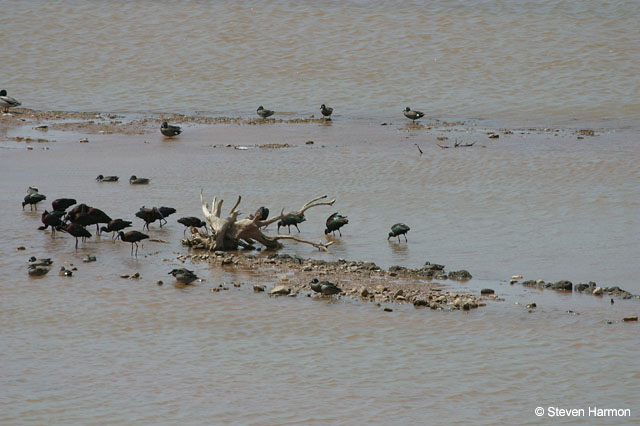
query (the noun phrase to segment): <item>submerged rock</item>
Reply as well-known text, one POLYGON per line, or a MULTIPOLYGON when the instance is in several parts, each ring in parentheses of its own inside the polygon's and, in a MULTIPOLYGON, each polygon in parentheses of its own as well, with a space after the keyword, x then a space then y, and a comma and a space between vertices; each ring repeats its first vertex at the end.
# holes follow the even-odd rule
POLYGON ((636 315, 631 315, 633 316, 629 316, 623 317, 622 321, 627 322, 634 321, 638 321, 638 316, 636 315))
POLYGON ((472 278, 472 275, 466 270, 460 270, 458 271, 453 271, 449 272, 448 277, 450 279, 462 281, 464 280, 468 280, 472 278))

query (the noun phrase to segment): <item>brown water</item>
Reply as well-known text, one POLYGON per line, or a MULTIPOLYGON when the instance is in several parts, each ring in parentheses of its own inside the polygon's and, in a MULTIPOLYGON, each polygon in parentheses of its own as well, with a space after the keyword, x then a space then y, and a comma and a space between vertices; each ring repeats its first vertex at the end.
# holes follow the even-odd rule
POLYGON ((618 322, 624 316, 639 313, 639 302, 532 290, 508 284, 509 276, 522 273, 526 279, 593 281, 639 293, 640 142, 638 138, 638 3, 630 2, 537 3, 535 8, 503 2, 388 3, 383 7, 364 2, 342 3, 70 2, 0 2, 2 86, 30 108, 128 112, 201 111, 228 116, 252 116, 257 104, 302 116, 314 115, 322 101, 337 107, 332 124, 185 125, 182 137, 168 142, 156 132, 136 136, 79 134, 0 125, 0 423, 7 424, 426 424, 536 424, 535 407, 631 408, 632 418, 561 418, 565 423, 628 424, 638 421, 639 375, 637 323, 618 322), (310 209, 300 235, 321 240, 324 220, 335 210, 351 219, 327 255, 302 244, 289 244, 283 252, 307 257, 373 260, 380 265, 418 266, 427 261, 445 264, 448 270, 468 269, 475 277, 467 283, 445 283, 453 288, 473 292, 488 286, 506 299, 471 312, 438 312, 397 305, 390 314, 376 306, 344 299, 331 303, 313 298, 271 298, 250 291, 252 282, 275 284, 277 278, 203 264, 187 265, 207 281, 186 289, 176 289, 166 273, 178 264, 183 227, 175 222, 178 217, 201 214, 198 196, 202 187, 207 197, 224 197, 226 213, 238 194, 244 196, 240 211, 294 209, 322 193, 337 200, 334 207, 310 209), (150 235, 168 243, 145 243, 137 258, 130 256, 130 245, 104 237, 81 243, 75 252, 73 239, 37 230, 41 211, 58 197, 71 197, 143 226, 134 215, 141 205, 177 207, 166 228, 151 227, 150 235), (408 104, 425 109, 431 117, 465 119, 464 125, 423 130, 408 126, 399 111, 408 104), (30 255, 54 258, 54 270, 43 278, 28 278, 25 263, 30 255), (49 197, 35 214, 18 207, 30 184, 49 197), (401 220, 411 226, 407 244, 385 241, 390 225, 401 220), (511 124, 515 132, 488 140, 484 125, 511 124), (17 136, 45 137, 56 142, 31 146, 8 139, 17 136), (132 174, 153 178, 150 186, 131 187, 125 179, 132 174), (79 267, 72 278, 59 277, 55 271, 67 261, 79 267), (247 285, 213 294, 209 288, 234 280, 247 285), (123 181, 116 184, 94 182, 98 174, 118 174, 123 181), (597 136, 577 139, 574 128, 595 127, 597 136), (474 147, 442 150, 435 143, 452 145, 456 137, 474 147), (272 150, 254 148, 262 143, 290 143, 293 148, 272 150), (534 121, 551 130, 519 130, 534 121), (141 273, 140 281, 121 279, 120 273, 141 273), (80 259, 94 253, 99 261, 85 265, 80 259), (539 307, 531 314, 522 306, 534 300, 539 307), (224 148, 225 144, 248 146, 247 150, 224 148))

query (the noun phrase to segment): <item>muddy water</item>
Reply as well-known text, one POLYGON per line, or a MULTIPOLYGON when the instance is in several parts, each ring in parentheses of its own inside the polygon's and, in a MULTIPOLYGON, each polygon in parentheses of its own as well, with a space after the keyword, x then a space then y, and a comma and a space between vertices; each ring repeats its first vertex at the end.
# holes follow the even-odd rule
POLYGON ((640 293, 637 281, 638 148, 633 132, 601 130, 598 136, 580 139, 572 132, 518 131, 490 140, 480 128, 420 130, 405 124, 303 124, 186 126, 181 138, 166 141, 156 132, 136 136, 90 135, 88 145, 77 142, 84 134, 50 131, 44 137, 55 142, 35 144, 33 150, 7 138, 40 134, 29 125, 7 129, 0 156, 2 162, 0 276, 2 284, 1 421, 10 424, 102 424, 125 423, 157 424, 230 422, 255 424, 310 423, 427 423, 432 421, 495 424, 536 422, 536 406, 633 408, 638 397, 637 324, 615 322, 638 311, 638 300, 617 300, 537 291, 507 284, 511 274, 521 273, 530 279, 595 281, 640 293), (333 303, 305 297, 277 299, 251 292, 251 283, 276 284, 273 273, 257 274, 202 263, 190 265, 205 281, 189 289, 177 289, 166 272, 177 266, 183 227, 174 221, 181 216, 200 215, 198 198, 201 187, 208 197, 224 197, 226 210, 241 193, 240 211, 248 213, 265 204, 273 210, 297 208, 317 194, 336 198, 336 206, 311 209, 300 228, 303 238, 324 239, 323 222, 332 211, 340 211, 351 219, 327 255, 302 244, 290 244, 283 252, 309 257, 372 260, 385 267, 394 264, 417 267, 427 260, 471 271, 475 278, 466 284, 444 283, 454 289, 476 292, 491 286, 505 299, 469 313, 445 313, 394 305, 390 314, 375 305, 344 299, 333 303), (151 225, 150 237, 167 242, 145 242, 137 258, 130 256, 130 245, 103 237, 73 247, 74 239, 37 230, 41 210, 57 197, 71 197, 143 226, 134 214, 140 206, 174 206, 178 211, 165 228, 151 225), (25 264, 29 255, 53 257, 55 269, 43 278, 27 278, 25 264), (19 203, 29 185, 36 185, 48 198, 37 212, 21 211, 19 203), (410 224, 409 243, 387 242, 388 227, 399 220, 410 224), (150 186, 131 186, 125 181, 130 174, 152 178, 150 186), (72 278, 59 277, 54 271, 70 262, 79 268, 72 278), (213 294, 209 289, 233 280, 246 284, 213 294), (97 174, 119 174, 120 183, 96 183, 97 174), (441 149, 435 143, 452 145, 457 137, 474 147, 441 149), (293 147, 281 149, 255 148, 262 143, 288 143, 293 147), (141 280, 121 279, 119 274, 140 272, 141 280), (85 264, 81 260, 87 254, 97 255, 98 262, 85 264), (539 305, 533 313, 523 307, 534 300, 539 305))

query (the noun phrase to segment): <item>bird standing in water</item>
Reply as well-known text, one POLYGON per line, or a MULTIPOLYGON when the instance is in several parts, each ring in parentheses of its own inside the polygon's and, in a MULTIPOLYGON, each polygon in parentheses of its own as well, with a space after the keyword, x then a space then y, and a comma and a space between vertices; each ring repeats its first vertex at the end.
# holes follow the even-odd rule
POLYGON ((333 108, 329 107, 326 107, 325 104, 322 104, 320 108, 322 114, 326 119, 331 120, 331 118, 330 118, 333 112, 333 108))
POLYGON ((44 225, 38 228, 40 230, 46 230, 50 225, 51 229, 51 238, 54 239, 55 235, 56 228, 63 225, 60 215, 57 215, 50 213, 46 210, 42 213, 41 220, 44 225))
POLYGON ((257 108, 257 113, 261 118, 265 119, 269 117, 274 114, 274 111, 266 109, 265 109, 262 105, 257 108))
POLYGON ((198 228, 202 227, 206 227, 207 223, 196 217, 185 217, 178 219, 177 222, 183 224, 185 227, 183 233, 183 237, 186 233, 186 229, 190 227, 194 227, 198 228))
POLYGON ((46 196, 37 192, 34 192, 29 194, 24 197, 24 201, 22 203, 22 209, 24 210, 25 205, 29 204, 32 211, 35 207, 36 212, 37 210, 37 203, 38 203, 46 199, 46 196))
POLYGON ((0 106, 3 110, 4 113, 8 113, 9 108, 16 107, 21 105, 21 103, 12 97, 7 95, 7 91, 3 89, 4 90, 0 90, 0 106))
POLYGON ((57 230, 65 232, 71 234, 75 239, 75 248, 77 251, 78 245, 78 238, 81 237, 84 239, 89 238, 93 235, 88 231, 81 225, 76 223, 70 223, 63 227, 59 227, 57 230))
POLYGON ((115 239, 120 238, 122 241, 131 243, 131 254, 133 257, 133 249, 134 243, 136 248, 135 253, 136 258, 137 256, 138 246, 138 242, 149 238, 149 236, 138 231, 130 231, 126 233, 120 231, 115 239))
POLYGON ((282 227, 287 226, 288 228, 289 234, 290 232, 290 226, 295 226, 299 233, 300 231, 297 225, 298 224, 303 222, 306 221, 304 214, 302 214, 298 216, 293 215, 289 216, 287 216, 281 220, 277 223, 277 231, 279 234, 279 228, 282 227))
POLYGON ((332 236, 337 229, 341 237, 342 237, 340 229, 343 226, 349 223, 347 217, 339 215, 338 212, 334 212, 326 221, 326 228, 324 232, 326 234, 332 233, 332 236))
POLYGON ((410 119, 415 123, 415 121, 423 117, 424 113, 420 111, 416 111, 412 110, 408 107, 406 107, 406 108, 403 112, 405 117, 409 118, 410 119))
POLYGON ((405 240, 408 241, 406 234, 410 229, 410 227, 402 223, 396 223, 391 227, 391 231, 388 235, 388 240, 392 237, 398 236, 398 241, 400 241, 400 235, 404 235, 405 236, 405 240))
POLYGON ((182 131, 181 127, 173 125, 169 125, 167 122, 163 122, 160 129, 162 134, 167 137, 171 137, 175 136, 180 135, 182 131))
POLYGON ((100 230, 102 232, 112 232, 112 239, 115 238, 116 232, 120 231, 128 227, 131 227, 132 223, 131 221, 126 221, 122 219, 113 219, 107 223, 107 227, 101 227, 100 230))

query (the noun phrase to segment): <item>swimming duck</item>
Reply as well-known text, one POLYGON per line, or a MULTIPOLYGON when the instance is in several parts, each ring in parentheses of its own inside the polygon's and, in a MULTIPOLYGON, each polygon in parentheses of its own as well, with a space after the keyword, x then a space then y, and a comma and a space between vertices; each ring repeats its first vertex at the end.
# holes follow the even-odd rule
POLYGON ((405 107, 407 108, 403 111, 405 117, 409 118, 410 119, 415 123, 416 120, 422 118, 424 115, 424 113, 420 111, 416 111, 412 110, 409 107, 405 107))
POLYGON ((28 270, 28 274, 31 276, 42 276, 48 273, 49 272, 49 268, 44 267, 40 266, 29 266, 28 270))
POLYGON ((199 278, 197 276, 194 272, 184 268, 180 268, 178 269, 174 269, 167 274, 172 275, 176 278, 177 282, 178 281, 183 284, 188 285, 199 278))
POLYGON ((72 271, 67 269, 63 266, 61 266, 59 273, 60 276, 65 276, 69 277, 73 275, 73 273, 72 271))
POLYGON ((330 231, 333 235, 335 231, 338 230, 340 236, 342 236, 339 228, 349 223, 347 217, 339 215, 338 212, 333 213, 326 221, 326 228, 324 232, 326 234, 330 233, 330 231))
POLYGON ((34 255, 29 258, 28 264, 29 262, 29 267, 34 266, 40 266, 40 267, 44 266, 48 266, 54 263, 53 262, 50 258, 45 258, 37 259, 34 255))
POLYGON ((36 212, 37 210, 37 203, 38 203, 46 199, 46 196, 36 192, 29 194, 24 197, 24 201, 22 203, 22 209, 24 210, 25 205, 29 204, 32 211, 35 207, 36 212))
POLYGON ((179 135, 182 132, 181 127, 173 125, 169 125, 167 122, 163 122, 160 129, 162 134, 167 137, 171 137, 179 135))
POLYGON ((400 241, 400 235, 404 235, 407 242, 408 240, 406 234, 410 229, 410 227, 402 223, 396 223, 391 227, 391 231, 393 231, 388 234, 388 240, 392 237, 398 236, 398 241, 400 241))
POLYGON ((274 111, 266 109, 265 110, 263 106, 259 106, 257 109, 257 113, 261 118, 265 119, 269 117, 274 114, 274 111))
POLYGON ((334 109, 330 107, 326 107, 325 104, 322 104, 320 109, 323 116, 329 119, 332 114, 333 110, 334 109))
POLYGON ((103 182, 116 182, 120 179, 119 178, 118 176, 104 176, 100 174, 100 175, 97 176, 96 181, 103 182))
POLYGON ((132 175, 129 180, 129 183, 132 184, 147 184, 151 181, 150 180, 149 178, 139 178, 134 175, 132 175))
POLYGON ((303 222, 306 221, 304 214, 299 215, 301 216, 290 215, 292 216, 287 216, 281 220, 277 223, 277 231, 279 234, 279 228, 282 227, 287 226, 290 234, 290 227, 291 225, 295 226, 299 233, 300 231, 297 225, 298 224, 303 222))
POLYGON ((21 103, 12 97, 8 96, 7 91, 3 89, 4 90, 0 90, 0 106, 3 110, 4 113, 8 113, 9 108, 14 107, 20 106, 22 104, 21 103))

